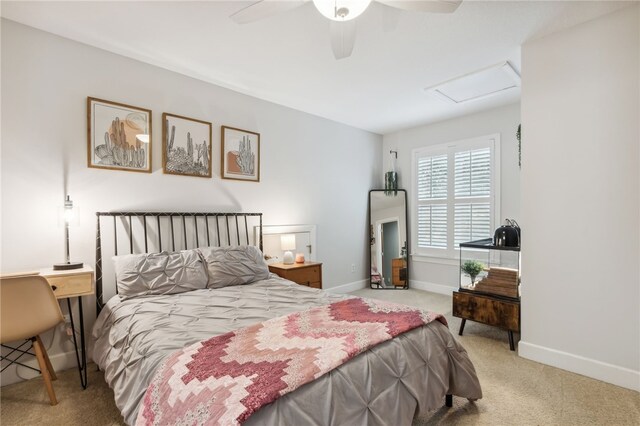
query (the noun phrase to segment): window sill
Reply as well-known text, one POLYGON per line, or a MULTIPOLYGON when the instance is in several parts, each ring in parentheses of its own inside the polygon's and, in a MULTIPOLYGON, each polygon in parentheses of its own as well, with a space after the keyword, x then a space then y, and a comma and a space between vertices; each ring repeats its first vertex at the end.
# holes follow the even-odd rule
POLYGON ((412 254, 411 257, 412 261, 420 262, 425 263, 433 263, 446 265, 459 266, 459 260, 456 255, 456 258, 441 256, 436 256, 422 255, 412 254))

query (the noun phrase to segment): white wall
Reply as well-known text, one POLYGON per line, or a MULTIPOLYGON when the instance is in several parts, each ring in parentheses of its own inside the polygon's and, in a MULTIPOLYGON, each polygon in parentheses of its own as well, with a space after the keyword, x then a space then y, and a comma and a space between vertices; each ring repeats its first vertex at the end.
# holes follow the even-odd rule
MULTIPOLYGON (((323 262, 323 285, 328 288, 368 279, 367 195, 381 174, 381 136, 260 100, 2 19, 2 133, 1 160, 2 272, 45 267, 64 259, 63 229, 57 226, 57 211, 67 191, 81 209, 80 228, 72 228, 71 251, 73 259, 94 265, 95 212, 112 210, 247 211, 264 212, 264 224, 318 224, 317 259, 323 262), (121 102, 153 110, 153 174, 147 174, 86 168, 86 96, 121 102), (213 179, 163 175, 161 161, 161 115, 168 112, 213 122, 213 179), (261 132, 261 183, 220 180, 220 124, 261 132), (356 273, 351 272, 351 264, 356 264, 356 273)), ((87 314, 89 331, 94 313, 91 308, 87 314)), ((93 308, 95 302, 87 298, 84 305, 93 308)), ((4 385, 10 379, 6 371, 2 376, 4 385)), ((54 345, 53 355, 62 350, 54 345)))
MULTIPOLYGON (((399 177, 399 187, 407 189, 409 200, 409 220, 410 230, 415 218, 412 208, 411 156, 413 149, 433 145, 478 137, 493 134, 500 134, 501 144, 501 197, 500 216, 502 220, 506 217, 520 219, 520 172, 518 164, 518 149, 516 135, 517 128, 520 123, 520 107, 518 103, 482 112, 433 124, 409 129, 386 135, 383 139, 383 150, 384 170, 389 169, 390 149, 398 151, 397 169, 399 177)), ((459 265, 457 260, 422 259, 412 256, 410 263, 410 285, 414 287, 448 294, 459 285, 459 265)), ((413 230, 410 239, 415 240, 415 230, 413 230)), ((383 186, 383 181, 379 180, 378 184, 383 186)))
POLYGON ((640 249, 640 146, 640 78, 640 8, 634 6, 526 44, 522 48, 522 118, 523 140, 522 193, 523 260, 522 265, 522 340, 519 346, 521 356, 634 389, 640 389, 640 278, 639 271, 640 249))

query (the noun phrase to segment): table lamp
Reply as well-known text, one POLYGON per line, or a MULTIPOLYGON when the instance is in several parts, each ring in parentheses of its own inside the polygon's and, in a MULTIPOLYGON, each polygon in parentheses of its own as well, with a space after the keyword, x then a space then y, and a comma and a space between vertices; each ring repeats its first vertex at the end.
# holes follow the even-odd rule
POLYGON ((281 249, 285 251, 283 259, 283 264, 294 264, 294 257, 291 251, 296 249, 296 243, 294 234, 286 234, 281 236, 281 249))
POLYGON ((75 218, 76 212, 74 209, 73 203, 68 194, 64 204, 64 209, 62 213, 62 218, 64 222, 65 232, 65 256, 66 262, 64 263, 56 264, 52 265, 54 270, 67 270, 78 269, 84 267, 82 262, 70 262, 69 245, 69 229, 71 221, 75 218))

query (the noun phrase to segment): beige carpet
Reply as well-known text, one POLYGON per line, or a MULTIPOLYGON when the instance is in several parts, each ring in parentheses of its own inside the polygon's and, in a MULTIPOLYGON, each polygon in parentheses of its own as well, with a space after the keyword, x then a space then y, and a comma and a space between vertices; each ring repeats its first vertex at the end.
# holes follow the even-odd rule
MULTIPOLYGON (((459 337, 475 365, 485 397, 474 404, 460 398, 454 398, 454 407, 450 409, 442 408, 414 420, 414 426, 443 424, 514 425, 640 425, 640 394, 635 392, 523 359, 509 350, 506 332, 471 322, 465 326, 465 336, 459 337)), ((92 364, 89 368, 89 387, 83 391, 80 386, 77 370, 69 370, 58 374, 59 378, 54 384, 59 403, 55 408, 50 406, 41 378, 4 387, 0 391, 0 421, 1 425, 122 425, 122 419, 113 402, 113 394, 92 364)), ((452 331, 457 334, 459 320, 451 317, 451 297, 414 290, 380 291, 367 289, 355 292, 359 296, 380 298, 438 311, 446 315, 452 331)))

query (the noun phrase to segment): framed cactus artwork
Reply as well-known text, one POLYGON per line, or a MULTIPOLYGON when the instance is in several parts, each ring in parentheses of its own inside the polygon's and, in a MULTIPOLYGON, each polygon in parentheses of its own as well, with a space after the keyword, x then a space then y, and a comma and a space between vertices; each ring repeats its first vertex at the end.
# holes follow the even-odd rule
POLYGON ((260 134, 253 132, 226 126, 222 126, 222 133, 221 137, 222 143, 222 179, 229 179, 260 182, 260 134))
POLYGON ((88 97, 87 102, 88 134, 88 167, 151 173, 152 124, 152 114, 151 110, 136 107, 129 105, 88 97))
POLYGON ((162 119, 163 123, 163 172, 169 174, 210 178, 212 174, 212 123, 167 113, 163 113, 162 119))

